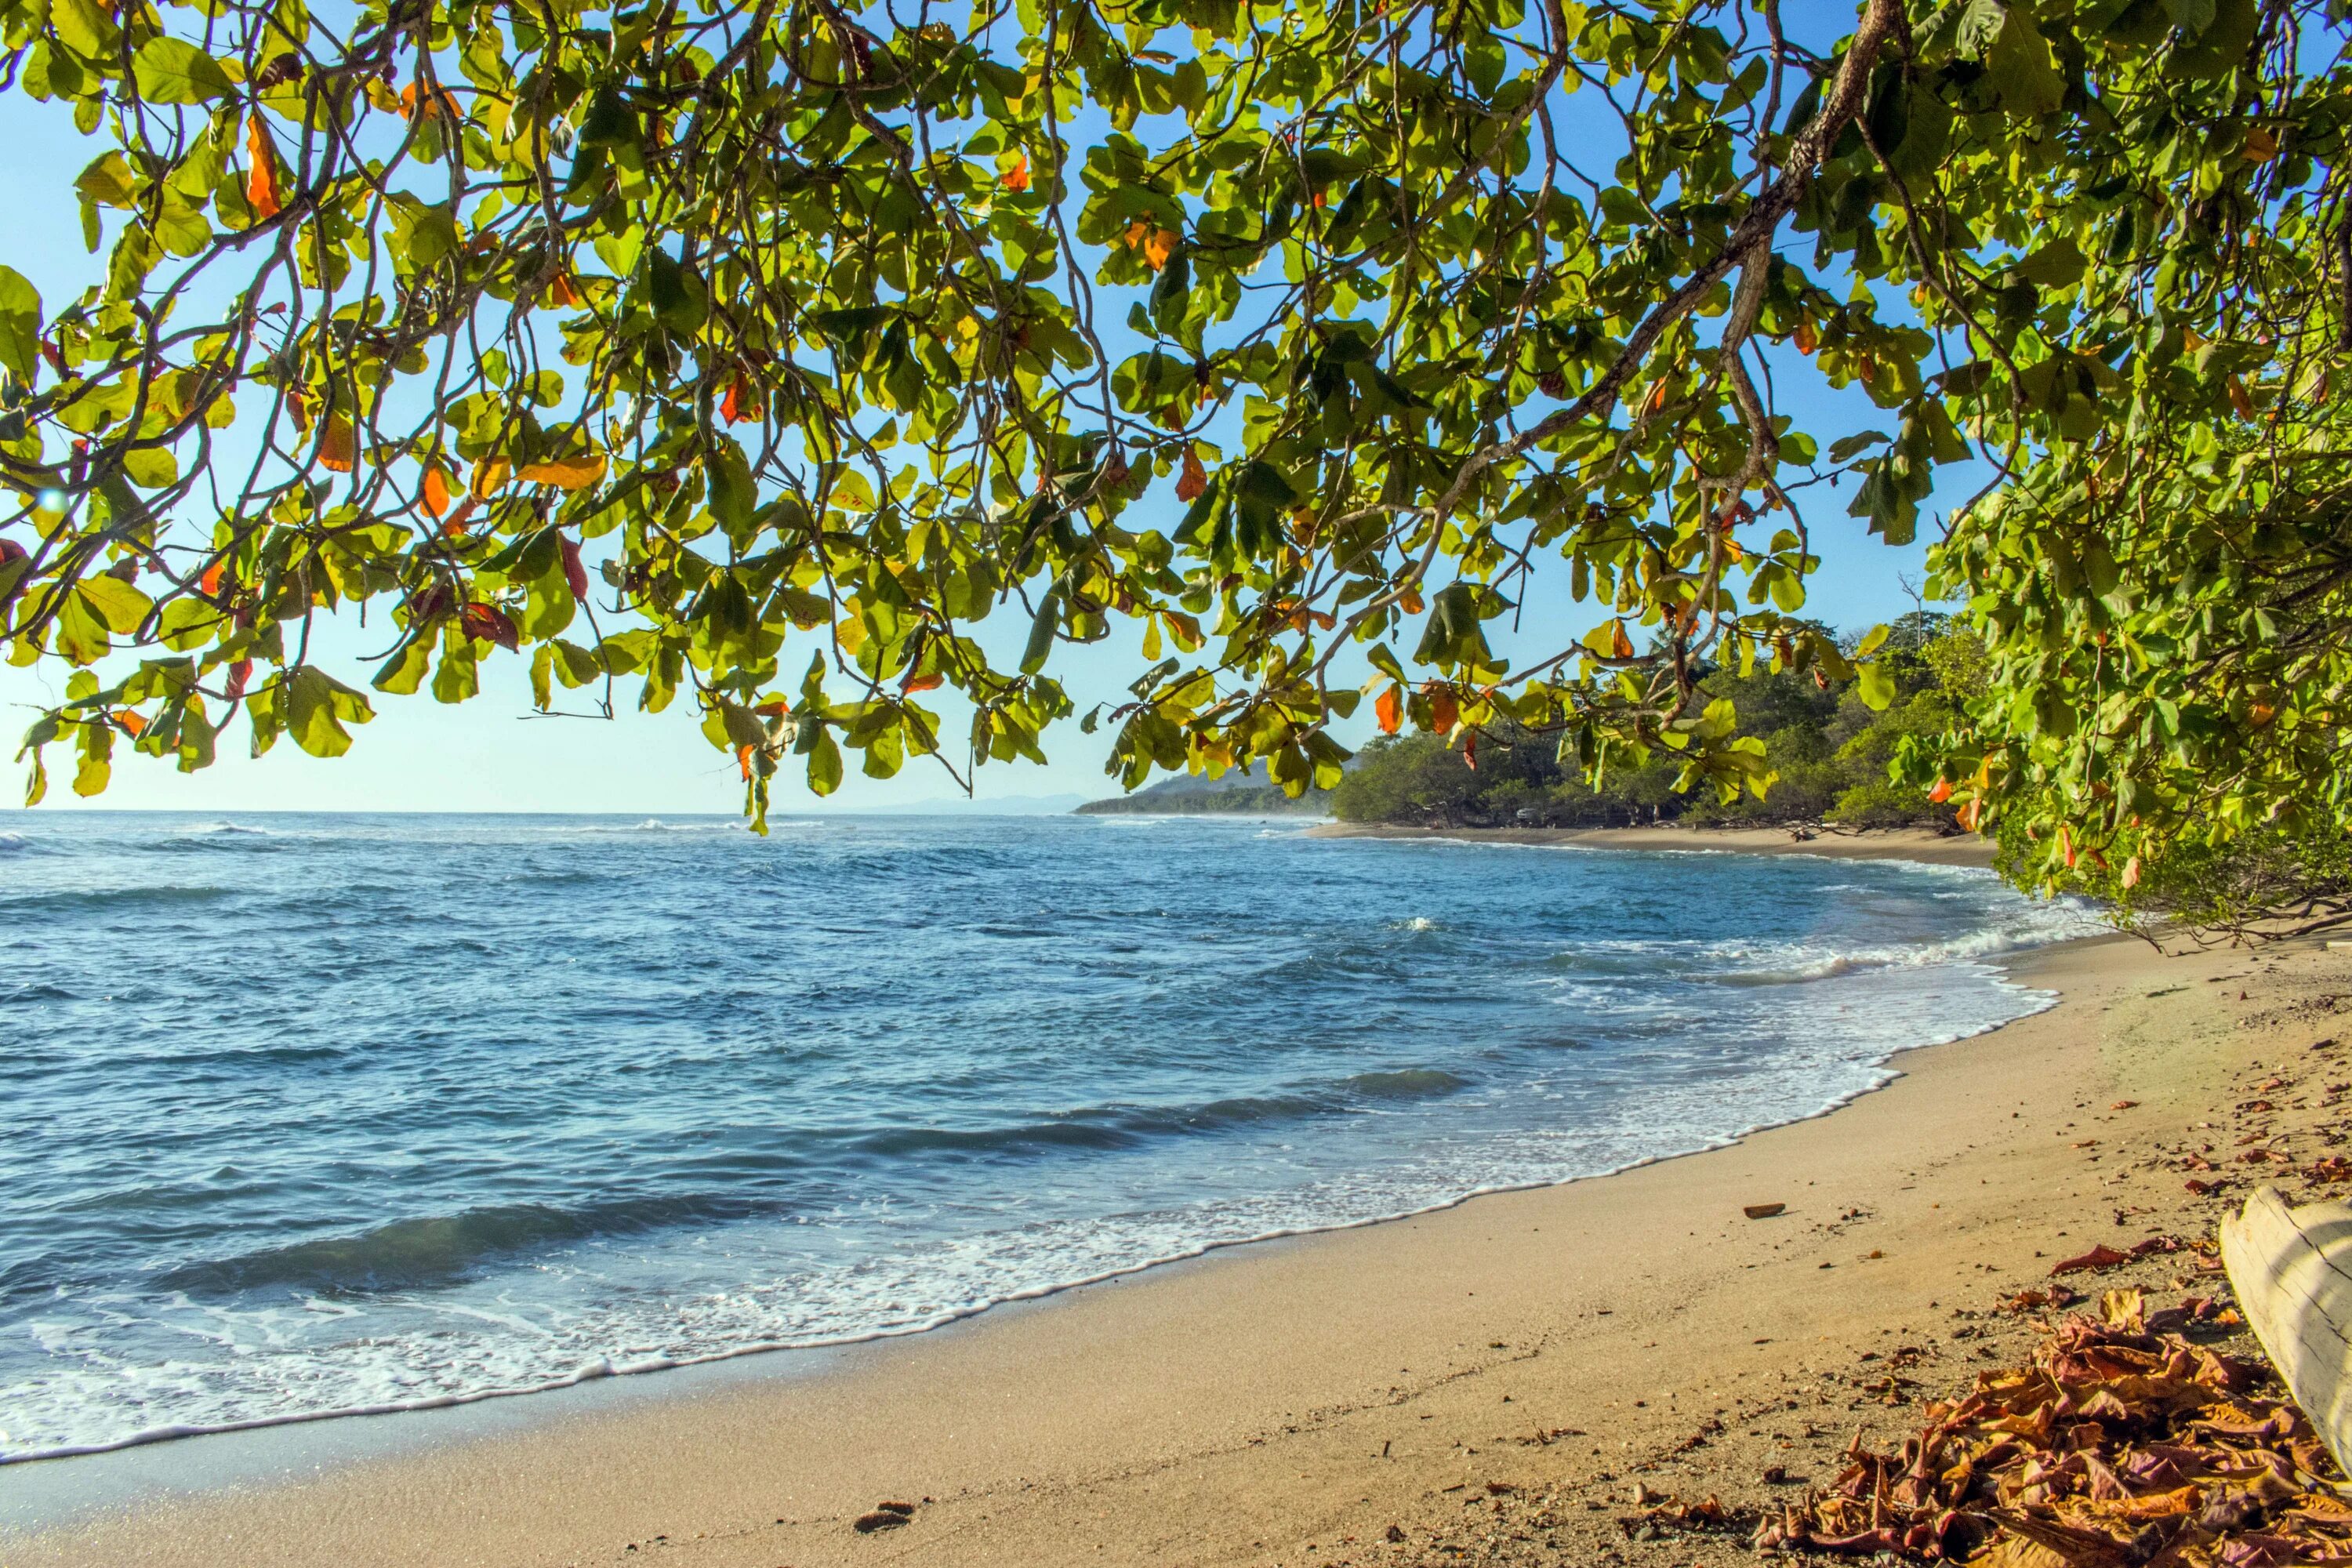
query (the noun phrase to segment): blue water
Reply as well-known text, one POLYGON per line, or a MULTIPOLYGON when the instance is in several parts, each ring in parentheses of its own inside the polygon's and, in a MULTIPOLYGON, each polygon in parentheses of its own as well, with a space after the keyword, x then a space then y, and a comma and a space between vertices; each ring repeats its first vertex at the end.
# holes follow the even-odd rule
POLYGON ((726 821, 521 817, 11 814, 0 832, 0 1447, 10 1458, 333 1411, 425 1405, 736 1352, 915 1331, 1014 1298, 1250 1237, 1397 1215, 1491 1189, 1595 1174, 1815 1112, 1884 1080, 1891 1051, 1982 1030, 2042 1005, 1980 960, 2084 929, 2079 912, 2017 898, 1982 872, 1897 864, 1307 838, 1292 824, 1068 817, 782 820, 765 841, 726 821))

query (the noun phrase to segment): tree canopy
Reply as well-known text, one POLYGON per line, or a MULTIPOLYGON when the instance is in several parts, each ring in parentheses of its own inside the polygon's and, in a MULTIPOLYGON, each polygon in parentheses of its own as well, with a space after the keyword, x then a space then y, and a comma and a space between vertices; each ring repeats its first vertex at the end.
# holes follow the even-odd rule
POLYGON ((2000 707, 1904 763, 1981 823, 2008 811, 2098 838, 2212 814, 2191 778, 2234 743, 2240 816, 2260 819, 2333 747, 2335 643, 2210 667, 2183 628, 2218 616, 2237 637, 2328 603, 2296 549, 2342 536, 2332 364, 2352 341, 2341 18, 2317 0, 1867 0, 1846 18, 1786 17, 1775 0, 1571 5, 1554 0, 1016 0, 1014 5, 397 0, 313 6, 301 0, 4 0, 5 80, 84 131, 95 154, 73 180, 93 261, 84 292, 51 301, 0 266, 0 615, 13 659, 76 666, 64 702, 26 736, 37 800, 46 748, 70 747, 81 792, 102 790, 118 743, 201 768, 241 713, 252 744, 340 753, 375 701, 310 658, 318 617, 370 609, 391 628, 375 692, 467 698, 485 658, 526 657, 542 706, 565 687, 660 708, 686 692, 743 771, 755 821, 782 765, 831 791, 854 751, 868 773, 1029 756, 1072 706, 1055 673, 1067 644, 1138 640, 1132 700, 1097 712, 1124 781, 1261 760, 1286 789, 1337 783, 1345 752, 1328 730, 1369 697, 1383 731, 1551 735, 1574 763, 1671 755, 1682 786, 1761 793, 1770 765, 1702 679, 1714 668, 1851 678, 1875 706, 1895 695, 1874 638, 1849 651, 1802 617, 1811 508, 1845 501, 1889 540, 1911 539, 1939 468, 1974 464, 1997 488, 1961 510, 1938 571, 1985 624, 2000 707), (1538 572, 1561 574, 1587 610, 1539 655, 1506 660, 1486 635, 1538 572), (1886 432, 1800 428, 1774 387, 1793 355, 1885 410, 1886 432), (992 658, 975 627, 992 613, 1026 624, 992 658), (970 707, 969 733, 947 734, 942 688, 970 707))

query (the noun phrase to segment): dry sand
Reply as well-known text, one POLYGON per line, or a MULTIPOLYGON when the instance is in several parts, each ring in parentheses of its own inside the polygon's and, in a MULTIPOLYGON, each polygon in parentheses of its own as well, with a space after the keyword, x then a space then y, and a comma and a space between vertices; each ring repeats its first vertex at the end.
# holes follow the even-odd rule
MULTIPOLYGON (((1906 1055, 1900 1081, 1828 1116, 1614 1177, 1475 1200, 1438 1215, 1226 1252, 843 1355, 821 1376, 761 1375, 617 1406, 535 1401, 544 1418, 193 1500, 156 1501, 0 1544, 6 1568, 72 1564, 673 1564, 701 1568, 826 1568, 835 1564, 1315 1564, 1622 1562, 1667 1567, 1745 1557, 1731 1542, 1627 1541, 1616 1521, 1636 1486, 1738 1503, 1770 1497, 1765 1468, 1824 1479, 1856 1427, 1881 1441, 1916 1421, 1916 1401, 2021 1349, 2029 1326, 1994 1305, 2070 1253, 2157 1234, 2204 1235, 2255 1168, 2234 1163, 2232 1112, 2274 1071, 2286 1079, 2257 1122, 2305 1163, 2333 1129, 2338 1005, 2352 1007, 2352 955, 2304 947, 2168 959, 2119 938, 2045 952, 2017 965, 2021 981, 2063 994, 2057 1008, 1985 1037, 1906 1055), (2192 1198, 2176 1162, 2202 1144, 2233 1176, 2224 1197, 2192 1198), (911 1524, 862 1536, 850 1521, 886 1498, 918 1504, 911 1524), (1748 1221, 1742 1205, 1785 1202, 1782 1217, 1748 1221)), ((2215 1288, 2179 1255, 2156 1258, 2101 1282, 2215 1288)))
POLYGON ((1924 829, 1820 830, 1803 839, 1787 828, 1705 828, 1667 825, 1629 828, 1438 827, 1333 823, 1308 829, 1310 836, 1337 837, 1434 838, 1592 848, 1807 855, 1846 859, 1902 859, 1945 865, 1990 866, 1993 847, 1989 840, 1969 834, 1942 834, 1924 829))

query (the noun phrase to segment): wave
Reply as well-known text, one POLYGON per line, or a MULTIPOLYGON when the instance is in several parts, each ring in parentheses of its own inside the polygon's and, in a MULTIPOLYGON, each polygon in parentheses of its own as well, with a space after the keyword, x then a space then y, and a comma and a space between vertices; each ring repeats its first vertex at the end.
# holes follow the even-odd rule
POLYGON ((0 1006, 44 1002, 71 1002, 82 999, 79 994, 52 984, 35 983, 16 987, 0 993, 0 1006))
POLYGON ((11 832, 0 833, 0 854, 23 853, 32 851, 33 843, 22 835, 11 832))
POLYGON ((448 1286, 472 1277, 487 1264, 547 1247, 598 1236, 646 1231, 682 1223, 709 1223, 745 1218, 769 1205, 719 1194, 614 1200, 572 1210, 537 1203, 478 1208, 454 1215, 402 1219, 352 1236, 316 1238, 229 1258, 181 1265, 154 1277, 161 1288, 212 1297, 270 1287, 297 1286, 331 1295, 448 1286))
MULTIPOLYGON (((1641 1155, 1604 1168, 1527 1180, 1496 1180, 1429 1201, 1356 1218, 1272 1225, 1243 1233, 1171 1243, 1149 1255, 1040 1283, 1001 1290, 884 1326, 839 1332, 766 1337, 680 1353, 645 1353, 630 1358, 599 1355, 556 1375, 394 1398, 217 1421, 162 1424, 94 1442, 68 1442, 12 1452, 0 1449, 0 1466, 120 1450, 177 1438, 258 1429, 357 1415, 384 1415, 446 1408, 568 1388, 609 1377, 644 1374, 783 1352, 833 1348, 917 1335, 1014 1303, 1038 1300, 1237 1247, 1360 1228, 1440 1213, 1487 1195, 1554 1187, 1608 1176, 1733 1144, 1765 1130, 1827 1115, 1901 1076, 1884 1063, 1911 1046, 1890 1049, 1868 1081, 1807 1111, 1706 1137, 1671 1152, 1641 1155)), ((2020 991, 2029 1004, 2012 1017, 1918 1042, 1918 1046, 1943 1044, 1990 1031, 2056 1005, 2054 993, 2020 991)))
POLYGON ((0 910, 88 911, 100 912, 207 903, 236 896, 231 889, 209 887, 166 886, 102 889, 61 889, 0 896, 0 910))

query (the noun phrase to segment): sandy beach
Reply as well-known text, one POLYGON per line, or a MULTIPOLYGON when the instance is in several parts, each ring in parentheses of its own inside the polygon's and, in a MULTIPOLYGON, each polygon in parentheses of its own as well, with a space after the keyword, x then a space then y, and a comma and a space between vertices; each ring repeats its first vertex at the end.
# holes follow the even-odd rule
MULTIPOLYGON (((1244 1564, 1731 1561, 1729 1542, 1629 1542, 1615 1522, 1634 1489, 1753 1501, 1827 1473, 1856 1429, 1880 1440, 1916 1423, 1916 1403, 2022 1349, 2032 1324, 1996 1304, 2073 1252, 2164 1235, 2200 1237, 2252 1186, 2255 1168, 2231 1163, 2242 1123, 2306 1163, 2332 1127, 2339 1007, 2352 1005, 2352 956, 2315 944, 2172 958, 2122 937, 2042 951, 2011 965, 2017 983, 2059 994, 2055 1007, 1989 1035, 1904 1055, 1899 1081, 1832 1113, 1706 1152, 1565 1186, 1481 1197, 1440 1214, 1225 1251, 989 1314, 946 1331, 830 1353, 818 1373, 697 1381, 624 1403, 546 1395, 489 1431, 434 1413, 383 1418, 404 1441, 373 1457, 314 1460, 299 1427, 283 1429, 278 1470, 206 1495, 152 1497, 0 1539, 6 1565, 676 1563, 689 1568, 829 1568, 829 1564, 1244 1564), (2186 1192, 2178 1158, 2203 1147, 2231 1178, 2214 1197, 2186 1192), (886 1499, 916 1505, 905 1526, 861 1534, 851 1522, 886 1499), (1787 1212, 1750 1221, 1742 1205, 1770 1202, 1787 1212)), ((0 1468, 0 1520, 23 1498, 124 1455, 0 1468)), ((2179 1253, 2100 1277, 2172 1296, 2216 1285, 2179 1253)))
POLYGON ((1990 841, 1972 835, 1939 833, 1914 828, 1820 832, 1801 840, 1786 828, 1706 828, 1668 825, 1628 828, 1471 827, 1426 827, 1376 824, 1330 823, 1307 830, 1316 837, 1396 839, 1431 838, 1587 848, 1811 856, 1855 860, 1899 859, 1942 865, 1989 866, 1993 857, 1990 841))

